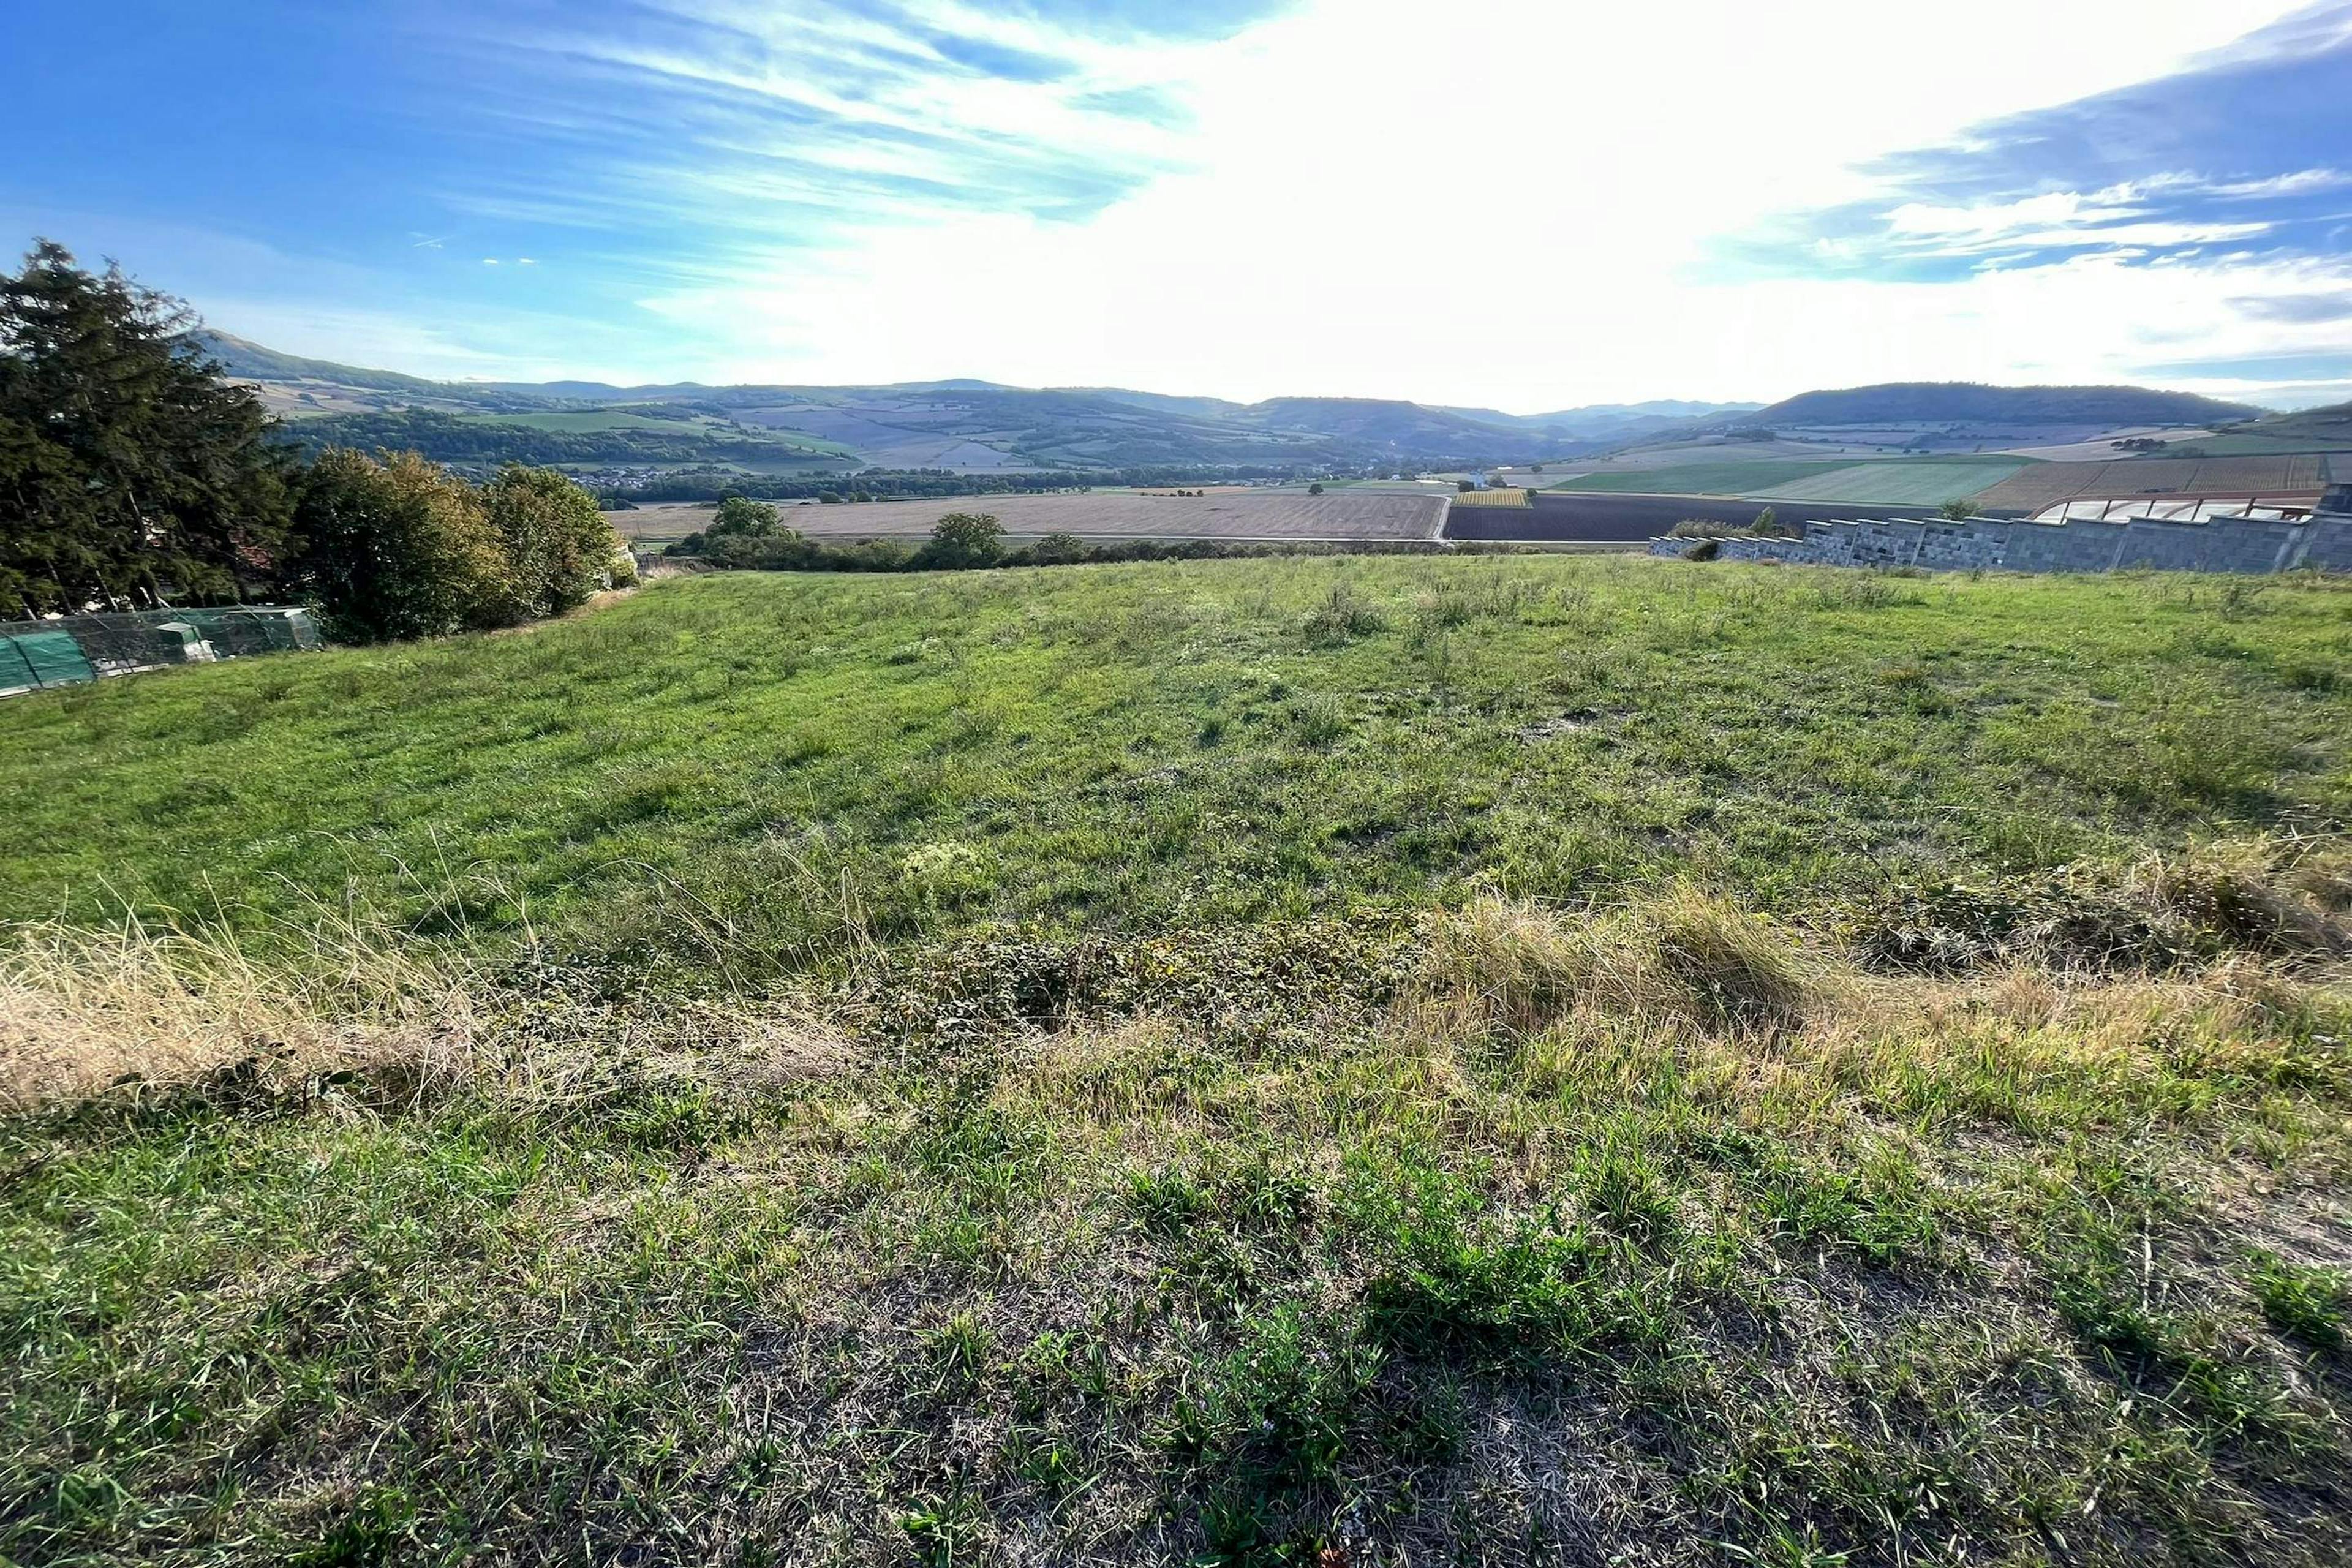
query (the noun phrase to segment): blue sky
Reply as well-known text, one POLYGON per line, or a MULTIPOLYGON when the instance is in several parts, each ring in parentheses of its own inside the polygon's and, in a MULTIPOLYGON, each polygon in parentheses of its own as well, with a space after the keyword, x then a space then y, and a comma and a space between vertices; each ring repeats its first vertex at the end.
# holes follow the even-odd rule
POLYGON ((1028 384, 1116 384, 1236 396, 1349 393, 1528 409, 1660 396, 1769 399, 1811 386, 1895 378, 2140 381, 2298 404, 2352 395, 2352 3, 1980 0, 1966 13, 1849 0, 1646 0, 1643 5, 1391 0, 1044 0, 997 5, 942 0, 411 0, 411 4, 12 0, 0 128, 25 155, 0 168, 0 223, 20 242, 42 233, 188 297, 217 326, 290 351, 445 376, 856 382, 972 374, 1028 384))

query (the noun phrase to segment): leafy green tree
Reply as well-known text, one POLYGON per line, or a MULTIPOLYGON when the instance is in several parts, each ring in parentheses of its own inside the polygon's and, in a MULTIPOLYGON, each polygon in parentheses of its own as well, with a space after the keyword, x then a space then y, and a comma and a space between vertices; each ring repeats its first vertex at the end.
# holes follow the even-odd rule
POLYGON ((1307 493, 1311 496, 1318 496, 1326 492, 1322 482, 1311 482, 1307 488, 1307 493))
POLYGON ((286 458, 268 437, 273 424, 253 389, 227 383, 187 335, 196 320, 182 301, 136 284, 115 267, 93 275, 60 245, 38 240, 16 273, 0 272, 0 614, 102 605, 122 607, 244 597, 270 584, 285 552, 290 510, 286 458))
POLYGON ((992 514, 956 513, 945 514, 933 527, 930 542, 924 553, 932 563, 946 565, 979 565, 992 562, 1001 554, 1004 528, 992 514))
POLYGON ((1955 500, 1944 503, 1939 510, 1939 514, 1944 520, 1957 521, 1973 519, 1979 514, 1979 509, 1976 502, 1965 500, 1955 500))
POLYGON ((740 496, 730 496, 720 501, 712 522, 704 533, 710 538, 735 536, 763 538, 776 534, 782 527, 781 512, 775 506, 740 496))
POLYGON ((294 514, 304 549, 296 564, 299 583, 319 605, 330 634, 344 640, 375 641, 437 635, 509 623, 520 618, 524 598, 515 571, 479 490, 414 453, 389 455, 381 460, 342 448, 323 452, 305 476, 294 514))
MULTIPOLYGON (((558 470, 508 465, 482 489, 488 521, 508 557, 513 600, 505 609, 515 621, 564 614, 609 584, 615 559, 625 552, 622 543, 588 493, 558 470)), ((774 508, 759 508, 773 516, 774 508)))

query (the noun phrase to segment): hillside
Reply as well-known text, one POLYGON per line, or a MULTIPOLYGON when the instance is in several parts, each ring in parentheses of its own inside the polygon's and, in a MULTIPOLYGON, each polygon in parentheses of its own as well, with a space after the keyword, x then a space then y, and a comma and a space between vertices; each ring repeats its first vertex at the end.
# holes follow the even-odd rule
POLYGON ((190 341, 222 365, 228 377, 261 384, 277 412, 296 416, 362 408, 387 411, 414 406, 447 412, 488 413, 524 411, 550 405, 551 396, 539 391, 499 387, 485 384, 438 382, 390 371, 361 368, 283 353, 225 332, 208 329, 193 333, 190 341))
POLYGON ((1528 435, 1444 411, 1399 400, 1339 397, 1293 397, 1272 398, 1247 406, 1238 416, 1269 429, 1313 432, 1415 455, 1441 451, 1466 452, 1527 445, 1528 435))
POLYGON ((1455 407, 1441 410, 1486 424, 1532 430, 1544 430, 1573 439, 1590 441, 1621 441, 1688 428, 1696 424, 1749 412, 1762 405, 1751 403, 1708 403, 1682 400, 1654 400, 1633 404, 1593 405, 1540 414, 1518 416, 1486 408, 1455 407))
POLYGON ((1979 426, 2124 427, 2141 426, 2188 426, 2242 421, 2261 411, 2198 395, 2128 386, 1999 386, 1964 383, 1899 383, 1803 394, 1742 416, 1739 424, 1758 428, 1874 426, 1949 422, 1979 426))
POLYGON ((1417 557, 680 581, 523 633, 201 665, 0 704, 0 1556, 16 1563, 1098 1563, 1139 1568, 1429 1563, 2328 1568, 2352 1559, 2346 1205, 2352 1202, 2352 752, 2341 588, 2286 580, 2218 591, 2131 578, 1896 577, 1550 557, 1417 557))
MULTIPOLYGON (((2211 436, 2185 446, 2179 455, 2226 457, 2289 452, 2352 454, 2352 403, 2269 416, 2221 427, 2211 436)), ((2352 475, 2352 462, 2338 457, 2336 466, 2339 477, 2352 475)))
POLYGON ((824 468, 992 472, 1154 469, 1273 473, 1368 470, 1402 462, 1419 467, 1540 460, 1585 448, 1559 431, 1487 423, 1402 401, 1339 398, 1276 398, 1253 405, 1111 389, 1026 389, 967 379, 872 386, 709 385, 688 383, 621 386, 577 380, 534 384, 446 383, 289 356, 216 332, 202 339, 231 375, 258 383, 274 409, 298 420, 292 437, 305 447, 404 445, 442 461, 467 464, 516 460, 607 469, 720 467, 769 475, 824 468), (591 426, 575 416, 592 411, 669 419, 667 428, 647 432, 621 418, 591 426))
MULTIPOLYGON (((1278 477, 1549 463, 1664 446, 1692 446, 1691 463, 1714 462, 1706 446, 1779 430, 1791 462, 1822 452, 1970 454, 2050 439, 2097 444, 2105 432, 2189 424, 2234 427, 2210 442, 2213 452, 2283 450, 2305 437, 2276 421, 2241 425, 2256 411, 2191 396, 2126 387, 1997 387, 1958 384, 1904 384, 1806 394, 1767 407, 1664 401, 1521 416, 1389 399, 1283 396, 1249 404, 1114 388, 1022 388, 968 379, 866 386, 445 383, 288 356, 222 333, 204 340, 232 374, 257 382, 302 446, 410 447, 441 461, 467 465, 516 461, 565 465, 631 494, 677 489, 684 469, 703 492, 725 489, 730 474, 794 483, 866 468, 975 476, 1150 476, 1162 483, 1188 474, 1278 477)), ((1932 475, 1877 495, 1895 476, 1877 474, 1855 499, 1893 501, 1934 486, 1932 475)), ((1645 488, 1605 464, 1590 487, 1645 488)))

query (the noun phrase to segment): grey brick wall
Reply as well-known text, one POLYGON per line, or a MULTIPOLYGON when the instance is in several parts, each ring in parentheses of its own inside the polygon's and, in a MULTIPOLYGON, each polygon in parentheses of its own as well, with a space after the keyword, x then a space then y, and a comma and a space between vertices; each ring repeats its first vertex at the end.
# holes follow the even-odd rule
MULTIPOLYGON (((1719 542, 1717 559, 1840 565, 1915 565, 1924 569, 2094 573, 2120 569, 2263 574, 2302 568, 2352 572, 2352 513, 2323 512, 2306 522, 2222 518, 2201 523, 2179 523, 2143 519, 2120 521, 2077 520, 2053 524, 1980 519, 1951 523, 1868 520, 1807 523, 1801 539, 1728 538, 1719 542)), ((1653 554, 1681 557, 1690 547, 1690 541, 1658 539, 1650 544, 1653 554)))

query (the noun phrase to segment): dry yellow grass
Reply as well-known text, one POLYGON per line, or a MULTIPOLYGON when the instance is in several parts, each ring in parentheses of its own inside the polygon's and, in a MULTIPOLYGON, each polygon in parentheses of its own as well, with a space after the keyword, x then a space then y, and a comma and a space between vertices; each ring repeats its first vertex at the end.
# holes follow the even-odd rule
POLYGON ((461 1069, 476 1037, 476 1013, 466 984, 411 951, 367 941, 314 942, 307 964, 268 965, 256 960, 227 937, 129 920, 97 931, 51 921, 16 926, 0 957, 0 1108, 11 1110, 88 1098, 115 1088, 179 1088, 228 1069, 243 1070, 260 1087, 278 1087, 325 1074, 362 1070, 383 1078, 394 1068, 420 1087, 461 1069))

